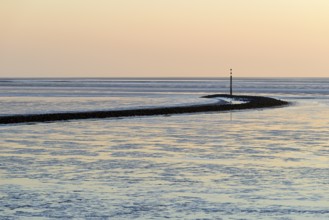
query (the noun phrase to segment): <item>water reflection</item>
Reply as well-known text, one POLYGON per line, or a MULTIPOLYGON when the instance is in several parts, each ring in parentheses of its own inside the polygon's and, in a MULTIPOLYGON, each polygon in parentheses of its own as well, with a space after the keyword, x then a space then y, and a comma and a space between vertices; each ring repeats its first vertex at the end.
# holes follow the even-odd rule
POLYGON ((117 120, 92 120, 16 126, 2 126, 0 136, 1 178, 0 187, 0 217, 31 218, 84 218, 139 219, 158 218, 187 219, 205 218, 212 219, 222 217, 237 219, 271 219, 294 218, 325 219, 329 217, 329 159, 329 139, 326 133, 329 129, 328 102, 321 100, 299 100, 297 104, 288 108, 203 114, 195 114, 167 117, 145 117, 117 120))

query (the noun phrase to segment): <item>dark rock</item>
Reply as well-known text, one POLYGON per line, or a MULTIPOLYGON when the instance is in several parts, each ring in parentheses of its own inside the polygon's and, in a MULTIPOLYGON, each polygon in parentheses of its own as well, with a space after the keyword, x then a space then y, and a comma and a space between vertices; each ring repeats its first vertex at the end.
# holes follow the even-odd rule
POLYGON ((230 98, 234 98, 235 100, 246 101, 246 103, 238 104, 228 104, 220 105, 215 103, 213 104, 208 104, 188 106, 167 107, 151 108, 140 109, 122 110, 101 111, 79 112, 62 113, 40 114, 22 115, 4 116, 0 116, 0 124, 30 123, 31 122, 50 122, 55 121, 76 120, 80 119, 103 118, 134 117, 133 116, 167 115, 188 113, 207 112, 216 112, 233 110, 263 108, 282 106, 289 104, 288 102, 283 101, 272 98, 256 96, 232 96, 224 94, 216 94, 214 95, 203 96, 202 98, 213 98, 217 97, 230 98))

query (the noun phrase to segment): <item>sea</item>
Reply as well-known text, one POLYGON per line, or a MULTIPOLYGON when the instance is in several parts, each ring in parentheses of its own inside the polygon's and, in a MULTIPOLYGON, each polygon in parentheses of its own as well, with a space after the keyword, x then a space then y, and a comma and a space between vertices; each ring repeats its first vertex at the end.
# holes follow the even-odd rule
MULTIPOLYGON (((146 116, 123 118, 75 120, 46 123, 26 123, 0 126, 0 220, 21 219, 216 219, 329 219, 329 78, 233 78, 233 91, 234 95, 255 95, 272 97, 290 102, 289 106, 263 109, 159 116, 146 116)), ((200 97, 205 95, 229 93, 229 78, 32 78, 0 78, 0 116, 99 110, 113 110, 193 105, 214 102, 200 97)))

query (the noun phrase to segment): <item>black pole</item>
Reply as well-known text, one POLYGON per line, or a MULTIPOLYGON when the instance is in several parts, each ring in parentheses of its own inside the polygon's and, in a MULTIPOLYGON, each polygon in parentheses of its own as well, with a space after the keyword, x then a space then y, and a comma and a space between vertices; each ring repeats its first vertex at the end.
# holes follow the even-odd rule
POLYGON ((232 96, 233 95, 233 91, 232 86, 233 85, 232 82, 232 69, 230 69, 230 95, 232 96))

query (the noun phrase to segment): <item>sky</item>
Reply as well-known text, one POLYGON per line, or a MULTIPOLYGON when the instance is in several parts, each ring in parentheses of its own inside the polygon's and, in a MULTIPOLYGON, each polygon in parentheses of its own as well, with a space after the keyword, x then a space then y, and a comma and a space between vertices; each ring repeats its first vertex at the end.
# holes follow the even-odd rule
POLYGON ((323 0, 121 0, 0 0, 0 77, 226 77, 229 73, 229 69, 233 68, 234 76, 245 77, 329 77, 329 0, 323 0))

